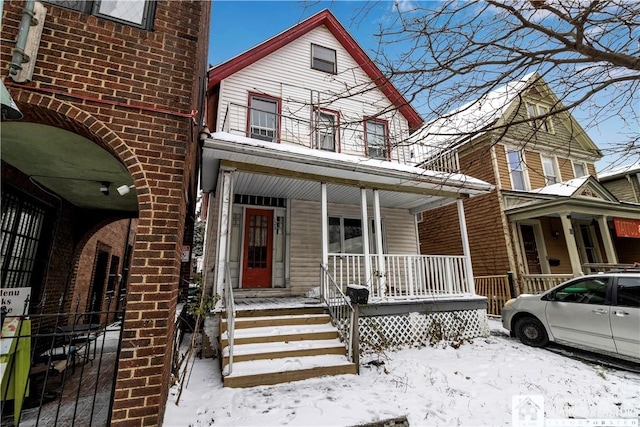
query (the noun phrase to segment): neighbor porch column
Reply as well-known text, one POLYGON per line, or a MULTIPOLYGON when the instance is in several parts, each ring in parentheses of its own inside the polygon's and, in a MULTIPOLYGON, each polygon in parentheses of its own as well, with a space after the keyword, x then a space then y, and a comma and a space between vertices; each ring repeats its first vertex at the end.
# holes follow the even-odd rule
POLYGON ((457 199, 457 205, 459 224, 460 230, 463 249, 463 253, 465 260, 465 265, 467 272, 467 284, 469 293, 475 296, 475 288, 470 251, 470 248, 466 223, 466 220, 463 203, 463 199, 457 199))
POLYGON ((363 250, 365 267, 365 280, 366 286, 370 287, 372 284, 371 278, 372 278, 371 262, 369 249, 368 222, 368 212, 366 192, 366 188, 361 188, 361 215, 362 237, 363 250))
POLYGON ((572 267, 572 273, 576 276, 582 275, 582 269, 574 233, 572 226, 571 221, 568 215, 560 215, 561 220, 567 248, 569 254, 571 267, 572 267))
POLYGON ((608 263, 611 264, 617 264, 618 261, 607 222, 607 218, 604 216, 598 216, 597 219, 601 234, 608 263))
POLYGON ((230 169, 224 169, 220 172, 222 176, 220 195, 221 199, 219 207, 217 241, 218 250, 217 255, 216 269, 215 273, 216 281, 215 291, 217 295, 224 296, 224 283, 228 258, 230 231, 229 233, 230 220, 232 212, 233 196, 233 186, 234 170, 230 169))
POLYGON ((373 190, 374 202, 375 242, 378 264, 378 272, 379 296, 384 297, 386 293, 386 269, 383 251, 381 218, 379 194, 379 190, 375 189, 373 190))

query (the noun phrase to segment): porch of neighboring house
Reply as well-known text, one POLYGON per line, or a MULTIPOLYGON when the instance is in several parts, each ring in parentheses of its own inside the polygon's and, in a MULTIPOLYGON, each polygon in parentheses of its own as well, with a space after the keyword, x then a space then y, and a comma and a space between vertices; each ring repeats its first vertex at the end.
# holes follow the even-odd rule
POLYGON ((357 372, 360 352, 379 350, 388 346, 429 342, 429 336, 463 339, 487 334, 486 299, 475 294, 462 199, 490 191, 490 185, 466 176, 437 173, 395 163, 255 140, 226 133, 217 133, 205 141, 204 164, 215 194, 208 207, 207 237, 211 251, 207 256, 205 286, 222 297, 214 317, 214 335, 219 338, 226 385, 239 387, 288 381, 321 375, 357 372), (416 215, 425 210, 448 203, 456 203, 461 233, 463 252, 460 256, 419 255, 416 215), (356 305, 347 297, 348 288, 368 291, 367 305, 356 305), (279 307, 263 307, 264 298, 278 299, 279 307))
POLYGON ((488 313, 498 315, 505 301, 520 294, 536 294, 547 290, 569 279, 583 275, 631 267, 639 261, 640 250, 628 250, 633 247, 640 248, 638 237, 625 232, 625 223, 640 224, 640 211, 637 205, 619 202, 611 198, 605 202, 592 196, 596 192, 590 191, 590 197, 553 199, 522 205, 511 200, 512 207, 505 211, 510 223, 516 271, 503 275, 475 277, 477 293, 488 297, 488 313))

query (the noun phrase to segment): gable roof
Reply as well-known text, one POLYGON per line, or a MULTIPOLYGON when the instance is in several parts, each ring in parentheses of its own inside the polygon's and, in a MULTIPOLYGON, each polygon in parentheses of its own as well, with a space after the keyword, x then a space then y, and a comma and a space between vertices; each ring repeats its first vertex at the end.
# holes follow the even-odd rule
POLYGON ((640 162, 636 162, 636 163, 623 166, 604 172, 597 173, 597 176, 600 181, 608 181, 616 179, 624 176, 630 174, 640 173, 640 162))
MULTIPOLYGON (((480 98, 465 104, 460 107, 425 125, 411 136, 411 141, 424 149, 417 153, 424 160, 437 155, 445 151, 452 150, 486 133, 496 126, 500 120, 506 120, 519 104, 518 100, 522 98, 523 93, 532 87, 543 88, 547 96, 551 97, 554 103, 560 105, 560 102, 544 80, 537 72, 527 74, 520 79, 510 82, 487 93, 480 98)), ((577 134, 583 141, 585 147, 600 154, 600 151, 575 119, 570 113, 565 112, 566 117, 571 121, 572 128, 577 130, 577 134)))
POLYGON ((389 100, 408 121, 410 129, 415 130, 423 123, 422 117, 409 103, 373 62, 366 53, 329 10, 325 9, 277 35, 261 43, 239 55, 210 69, 208 81, 208 89, 212 88, 222 80, 265 57, 314 29, 323 25, 331 32, 338 41, 353 58, 389 100))
POLYGON ((587 197, 612 202, 618 202, 614 195, 597 181, 593 176, 584 176, 562 182, 546 186, 535 190, 531 190, 530 193, 555 196, 561 196, 574 198, 579 197, 587 197))

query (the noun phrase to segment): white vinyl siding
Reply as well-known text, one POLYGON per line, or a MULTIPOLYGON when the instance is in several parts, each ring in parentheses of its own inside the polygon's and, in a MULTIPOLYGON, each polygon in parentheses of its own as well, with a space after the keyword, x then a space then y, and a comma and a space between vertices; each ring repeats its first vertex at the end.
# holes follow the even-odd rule
POLYGON ((246 107, 248 99, 248 91, 264 94, 281 100, 281 144, 291 143, 308 147, 314 145, 315 131, 311 126, 313 115, 313 105, 339 112, 341 125, 338 136, 341 146, 340 153, 365 156, 364 118, 373 116, 386 121, 389 137, 392 143, 391 161, 410 162, 410 151, 406 144, 398 143, 408 137, 408 123, 380 90, 363 90, 363 84, 372 81, 336 39, 326 27, 322 26, 314 29, 268 56, 237 72, 221 82, 218 121, 215 130, 220 131, 230 127, 246 128, 246 109, 227 110, 230 103, 246 107), (310 46, 314 43, 336 51, 337 74, 320 73, 310 69, 309 64, 310 46), (356 88, 357 95, 344 97, 345 88, 356 88), (299 123, 286 117, 299 118, 299 123), (227 126, 222 128, 226 119, 227 126), (380 115, 380 111, 389 111, 380 115))
MULTIPOLYGON (((291 259, 290 274, 291 290, 292 294, 301 294, 313 287, 319 286, 319 267, 321 260, 321 232, 320 203, 316 202, 296 200, 290 200, 290 206, 292 210, 291 219, 291 253, 296 255, 291 259)), ((385 246, 388 253, 401 254, 418 254, 417 239, 415 235, 415 217, 405 210, 390 209, 382 208, 381 212, 385 230, 385 246)), ((328 207, 329 216, 342 216, 350 218, 360 218, 360 207, 356 205, 343 205, 330 203, 328 207)), ((370 206, 369 211, 369 219, 374 215, 370 206)))

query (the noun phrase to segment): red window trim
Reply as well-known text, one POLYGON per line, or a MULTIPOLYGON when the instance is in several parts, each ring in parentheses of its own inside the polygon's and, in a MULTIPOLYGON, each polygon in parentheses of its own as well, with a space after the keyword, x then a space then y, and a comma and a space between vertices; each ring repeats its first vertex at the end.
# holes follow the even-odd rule
POLYGON ((382 119, 381 118, 365 116, 363 120, 364 133, 365 149, 365 156, 369 157, 369 150, 367 138, 368 133, 367 132, 367 122, 371 121, 374 122, 383 123, 385 127, 385 134, 386 156, 386 160, 390 161, 391 157, 390 143, 389 136, 389 125, 388 120, 382 119))
POLYGON ((275 101, 277 105, 277 120, 276 124, 277 128, 276 137, 276 143, 280 143, 281 131, 281 116, 282 102, 281 98, 262 93, 249 91, 247 101, 246 128, 246 136, 250 138, 250 120, 251 102, 252 98, 261 98, 268 101, 275 101))
POLYGON ((340 128, 340 113, 339 111, 321 107, 314 107, 314 109, 323 112, 330 114, 336 117, 336 151, 334 152, 340 153, 341 151, 340 128))

